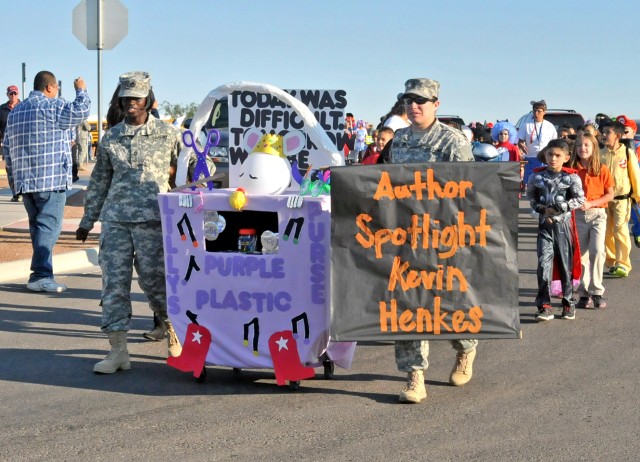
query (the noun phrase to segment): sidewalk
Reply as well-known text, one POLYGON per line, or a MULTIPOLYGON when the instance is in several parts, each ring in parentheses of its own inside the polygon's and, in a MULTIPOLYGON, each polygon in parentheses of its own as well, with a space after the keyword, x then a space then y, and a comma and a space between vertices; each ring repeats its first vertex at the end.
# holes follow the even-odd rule
MULTIPOLYGON (((29 233, 28 217, 24 205, 20 202, 11 202, 12 193, 8 187, 1 187, 0 192, 0 230, 17 233, 29 233)), ((96 270, 98 263, 98 246, 93 248, 57 253, 53 258, 53 262, 55 274, 61 274, 77 272, 83 270, 96 270)), ((0 283, 12 281, 26 281, 30 273, 30 254, 23 259, 0 263, 0 283)), ((67 199, 77 193, 86 189, 94 163, 83 164, 83 169, 79 173, 80 180, 74 183, 72 189, 67 191, 67 199)), ((62 234, 74 235, 81 218, 65 218, 63 222, 62 234)), ((100 233, 100 224, 98 221, 89 236, 97 237, 100 233)), ((4 162, 0 162, 0 179, 6 179, 6 172, 4 168, 4 162)))

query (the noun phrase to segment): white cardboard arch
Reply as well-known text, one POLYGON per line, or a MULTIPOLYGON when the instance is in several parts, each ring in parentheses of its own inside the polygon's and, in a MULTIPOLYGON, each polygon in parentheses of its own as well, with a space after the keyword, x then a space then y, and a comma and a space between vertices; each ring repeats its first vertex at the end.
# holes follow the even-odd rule
MULTIPOLYGON (((191 122, 190 129, 194 135, 194 139, 198 139, 199 134, 207 119, 216 101, 236 91, 251 91, 271 94, 292 107, 305 123, 305 131, 319 151, 327 156, 327 166, 339 166, 344 165, 344 157, 332 142, 307 106, 284 91, 272 85, 262 83, 241 81, 221 85, 210 92, 201 103, 191 122)), ((176 184, 181 185, 186 183, 189 154, 191 148, 183 147, 179 156, 176 178, 176 184)))

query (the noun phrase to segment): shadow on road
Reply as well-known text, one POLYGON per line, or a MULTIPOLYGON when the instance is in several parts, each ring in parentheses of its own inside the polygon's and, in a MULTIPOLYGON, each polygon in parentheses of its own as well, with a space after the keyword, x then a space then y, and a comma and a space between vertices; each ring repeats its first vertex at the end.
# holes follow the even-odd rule
MULTIPOLYGON (((384 381, 404 381, 403 377, 378 374, 359 374, 336 376, 332 379, 322 379, 322 371, 317 370, 316 379, 302 381, 298 390, 276 384, 273 370, 246 370, 236 371, 232 369, 208 366, 206 380, 202 383, 197 381, 191 373, 183 373, 166 365, 162 358, 131 354, 132 369, 107 375, 93 374, 92 369, 96 359, 104 354, 103 350, 81 349, 53 350, 47 349, 4 349, 3 353, 4 361, 0 373, 0 380, 5 381, 104 391, 134 395, 170 397, 177 396, 259 395, 266 394, 298 393, 335 394, 359 396, 383 403, 397 403, 397 394, 371 393, 346 389, 352 386, 351 382, 384 381), (341 381, 346 387, 337 386, 341 381)), ((444 382, 427 381, 432 386, 450 386, 444 382)))

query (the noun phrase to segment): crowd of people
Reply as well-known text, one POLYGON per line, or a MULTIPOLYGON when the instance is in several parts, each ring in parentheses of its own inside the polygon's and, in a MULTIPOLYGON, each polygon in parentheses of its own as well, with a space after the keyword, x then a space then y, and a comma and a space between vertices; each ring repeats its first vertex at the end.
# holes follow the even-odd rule
POLYGON ((640 197, 638 190, 640 175, 636 147, 631 137, 625 144, 624 136, 632 135, 627 117, 620 116, 615 120, 606 120, 601 128, 591 121, 578 131, 575 140, 560 138, 551 139, 540 151, 544 165, 533 170, 527 184, 527 196, 533 209, 538 215, 539 230, 537 243, 538 267, 537 319, 545 322, 554 318, 550 297, 550 285, 555 273, 561 284, 562 319, 575 319, 575 307, 603 309, 607 306, 604 296, 603 275, 606 268, 611 277, 627 277, 632 268, 630 259, 631 241, 629 227, 632 211, 640 197), (573 281, 576 275, 579 279, 577 301, 573 296, 573 281))
MULTIPOLYGON (((554 318, 550 289, 555 278, 561 286, 562 319, 575 319, 575 308, 605 308, 603 276, 605 266, 612 277, 626 277, 631 270, 629 225, 635 200, 640 200, 640 170, 634 137, 637 126, 626 115, 615 118, 599 117, 581 127, 555 127, 543 118, 547 109, 545 101, 532 101, 532 114, 518 129, 507 121, 463 127, 440 122, 435 115, 439 105, 439 81, 423 78, 407 79, 402 93, 376 129, 347 113, 344 129, 354 142, 344 151, 348 163, 358 164, 474 161, 473 143, 493 145, 503 161, 520 162, 528 200, 538 218, 537 319, 544 322, 554 318), (580 280, 574 299, 574 279, 580 280)), ((153 116, 155 101, 148 72, 132 72, 121 75, 108 112, 109 129, 98 145, 95 165, 87 191, 84 215, 76 232, 76 239, 84 241, 97 220, 102 221, 100 264, 102 271, 102 329, 108 336, 112 351, 93 367, 96 373, 108 374, 131 368, 126 339, 132 317, 130 295, 134 267, 153 311, 156 327, 148 337, 154 340, 168 339, 169 356, 179 356, 181 347, 167 315, 162 238, 157 194, 168 190, 174 182, 177 159, 182 144, 179 130, 153 116)), ((14 197, 21 196, 28 214, 33 250, 29 291, 62 293, 67 287, 54 281, 51 251, 60 233, 67 190, 78 175, 71 158, 85 159, 90 102, 83 78, 74 80, 75 100, 67 101, 57 98, 58 84, 52 72, 42 71, 35 76, 34 89, 25 100, 19 103, 17 86, 7 87, 8 103, 0 107, 0 128, 8 177, 14 197), (72 146, 77 146, 78 155, 72 157, 72 146)), ((395 341, 395 358, 398 369, 408 375, 399 397, 400 402, 419 403, 427 396, 423 375, 428 366, 429 342, 424 341, 395 341)), ((463 386, 471 380, 478 342, 475 338, 451 341, 457 356, 448 381, 455 386, 463 386)), ((640 223, 635 214, 634 233, 636 245, 640 246, 640 223)))

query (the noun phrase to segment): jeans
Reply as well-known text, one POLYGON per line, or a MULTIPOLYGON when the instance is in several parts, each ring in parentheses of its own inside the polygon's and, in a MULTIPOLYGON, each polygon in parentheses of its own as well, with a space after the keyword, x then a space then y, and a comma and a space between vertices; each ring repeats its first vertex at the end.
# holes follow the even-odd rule
POLYGON ((633 203, 631 211, 631 231, 633 238, 640 236, 640 215, 639 204, 633 203))
POLYGON ((46 192, 23 193, 23 203, 28 215, 30 234, 33 251, 31 263, 31 274, 28 282, 34 282, 46 278, 53 278, 52 251, 61 231, 66 197, 66 191, 50 191, 46 192))
POLYGON ((79 152, 78 145, 76 144, 72 147, 71 151, 72 163, 72 177, 74 181, 78 178, 78 172, 80 164, 79 156, 79 152))

